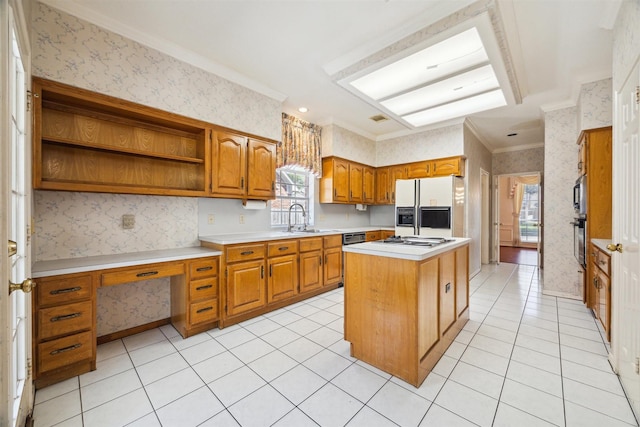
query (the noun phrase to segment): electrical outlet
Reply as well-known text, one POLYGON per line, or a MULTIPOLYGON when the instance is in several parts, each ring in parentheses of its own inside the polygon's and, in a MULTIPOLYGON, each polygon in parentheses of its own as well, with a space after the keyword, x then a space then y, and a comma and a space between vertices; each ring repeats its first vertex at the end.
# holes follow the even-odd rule
POLYGON ((244 224, 244 215, 239 215, 239 222, 240 224, 244 224))
POLYGON ((208 217, 208 224, 214 224, 215 222, 215 218, 214 214, 209 214, 208 217))
POLYGON ((135 216, 130 214, 126 214, 122 216, 122 225, 123 229, 133 229, 135 225, 135 216))

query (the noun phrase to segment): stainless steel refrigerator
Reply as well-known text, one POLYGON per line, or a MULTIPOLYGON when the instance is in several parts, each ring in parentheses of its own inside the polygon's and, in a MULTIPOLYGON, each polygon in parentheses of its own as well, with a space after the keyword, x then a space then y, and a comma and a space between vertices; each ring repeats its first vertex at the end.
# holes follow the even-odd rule
POLYGON ((459 177, 450 176, 446 177, 427 178, 413 180, 396 180, 396 221, 395 234, 401 236, 452 237, 464 237, 465 231, 465 216, 464 212, 465 200, 465 193, 464 180, 459 177))

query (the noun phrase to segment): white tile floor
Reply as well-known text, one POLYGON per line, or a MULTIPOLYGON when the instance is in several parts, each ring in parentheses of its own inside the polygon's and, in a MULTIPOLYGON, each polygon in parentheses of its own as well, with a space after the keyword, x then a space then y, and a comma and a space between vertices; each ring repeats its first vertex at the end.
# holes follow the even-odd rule
POLYGON ((350 357, 348 344, 343 339, 343 289, 339 289, 234 326, 182 339, 170 325, 99 346, 97 370, 38 391, 34 413, 36 427, 57 426, 272 426, 475 426, 638 426, 618 380, 607 361, 607 351, 596 322, 581 302, 541 295, 537 268, 505 264, 486 266, 471 282, 470 321, 419 389, 350 357))

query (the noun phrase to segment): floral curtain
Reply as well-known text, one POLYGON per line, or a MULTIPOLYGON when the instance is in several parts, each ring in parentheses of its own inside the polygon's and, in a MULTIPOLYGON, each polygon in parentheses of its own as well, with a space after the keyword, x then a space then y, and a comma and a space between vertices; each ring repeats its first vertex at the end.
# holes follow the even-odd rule
POLYGON ((279 168, 285 166, 298 166, 310 171, 318 177, 321 177, 321 127, 282 112, 282 140, 279 144, 277 150, 277 159, 276 166, 279 168))

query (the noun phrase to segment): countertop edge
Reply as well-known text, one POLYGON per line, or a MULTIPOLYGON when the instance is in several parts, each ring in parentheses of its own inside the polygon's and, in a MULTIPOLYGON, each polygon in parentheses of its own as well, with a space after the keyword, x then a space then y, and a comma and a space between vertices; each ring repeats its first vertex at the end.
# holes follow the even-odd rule
POLYGON ((37 278, 109 269, 165 262, 176 261, 221 255, 221 251, 211 249, 199 246, 192 247, 146 251, 118 254, 91 256, 87 257, 40 261, 33 264, 32 269, 32 277, 37 278))
POLYGON ((387 246, 388 249, 382 249, 381 243, 377 242, 369 242, 346 246, 343 246, 343 252, 348 252, 376 256, 395 258, 416 261, 422 261, 468 244, 472 240, 469 238, 455 238, 457 241, 427 248, 416 246, 404 246, 406 248, 411 248, 412 253, 405 253, 393 252, 393 248, 402 248, 403 246, 398 246, 394 245, 387 246))
POLYGON ((591 242, 597 247, 601 250, 611 255, 612 253, 611 251, 607 249, 607 245, 612 243, 612 240, 608 239, 591 239, 591 242))
POLYGON ((211 235, 199 236, 198 238, 201 242, 205 242, 223 245, 250 243, 260 241, 284 240, 305 238, 317 236, 324 236, 349 233, 383 230, 392 231, 396 229, 391 226, 362 226, 364 227, 344 228, 338 228, 326 229, 326 231, 310 233, 304 232, 294 232, 290 233, 283 231, 275 231, 238 233, 211 235))

